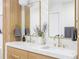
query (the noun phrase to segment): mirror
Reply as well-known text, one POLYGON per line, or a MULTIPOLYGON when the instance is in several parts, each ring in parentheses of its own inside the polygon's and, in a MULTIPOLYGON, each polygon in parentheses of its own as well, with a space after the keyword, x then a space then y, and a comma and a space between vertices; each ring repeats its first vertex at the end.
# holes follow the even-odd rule
POLYGON ((41 15, 40 10, 40 2, 38 1, 30 1, 29 5, 25 7, 25 22, 26 34, 29 35, 27 34, 32 35, 34 34, 34 30, 36 27, 36 26, 40 27, 41 26, 40 23, 41 23, 40 20, 40 13, 41 15))
POLYGON ((48 27, 49 32, 48 30, 49 36, 63 35, 64 36, 68 35, 67 38, 71 38, 70 34, 66 32, 71 32, 69 31, 72 30, 75 26, 75 0, 48 0, 48 19, 49 29, 48 27), (69 29, 70 29, 70 30, 69 30, 69 29))
MULTIPOLYGON (((28 30, 25 32, 28 32, 32 35, 34 32, 34 30, 36 26, 40 27, 40 30, 42 28, 44 23, 48 24, 47 25, 47 30, 46 33, 47 31, 47 36, 51 37, 52 36, 61 35, 65 36, 66 34, 71 35, 65 32, 67 31, 68 33, 70 28, 70 30, 76 27, 76 16, 75 18, 76 14, 75 12, 76 10, 75 4, 75 0, 46 0, 38 1, 36 0, 32 2, 31 1, 29 5, 25 7, 25 12, 26 10, 25 15, 26 13, 25 19, 26 17, 25 22, 25 28, 28 30)), ((69 38, 71 37, 70 35, 69 38)))
POLYGON ((38 1, 39 2, 34 1, 36 2, 32 2, 32 4, 30 8, 30 34, 33 35, 34 33, 34 29, 37 27, 35 26, 40 27, 40 2, 38 1))

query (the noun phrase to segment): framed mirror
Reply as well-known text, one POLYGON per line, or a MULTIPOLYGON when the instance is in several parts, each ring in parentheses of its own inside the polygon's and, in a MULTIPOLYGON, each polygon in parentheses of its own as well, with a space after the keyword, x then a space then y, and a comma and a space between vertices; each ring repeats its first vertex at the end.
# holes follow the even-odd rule
POLYGON ((49 24, 48 29, 48 36, 52 36, 61 35, 65 37, 67 36, 67 38, 71 38, 71 30, 72 32, 75 27, 76 29, 76 8, 75 4, 76 0, 48 0, 48 26, 49 24), (68 34, 68 32, 69 32, 69 33, 68 34))
POLYGON ((69 35, 71 34, 66 33, 66 31, 69 32, 70 30, 75 28, 76 28, 76 23, 77 25, 76 20, 76 0, 43 0, 41 1, 37 1, 31 2, 31 4, 30 5, 25 7, 25 12, 26 10, 25 14, 26 14, 25 18, 26 16, 25 23, 25 29, 27 29, 27 32, 28 30, 31 35, 35 32, 34 31, 35 27, 37 26, 41 28, 42 28, 43 24, 46 23, 47 25, 47 36, 50 36, 48 37, 59 35, 66 36, 66 34, 68 34, 70 39, 71 36, 69 35), (71 29, 69 30, 67 29, 71 29))

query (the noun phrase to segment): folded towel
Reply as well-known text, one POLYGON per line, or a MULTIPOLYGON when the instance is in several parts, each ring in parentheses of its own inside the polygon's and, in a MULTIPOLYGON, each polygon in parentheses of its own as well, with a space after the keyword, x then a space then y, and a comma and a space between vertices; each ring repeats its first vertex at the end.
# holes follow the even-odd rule
POLYGON ((15 37, 16 36, 21 36, 21 31, 17 26, 14 30, 15 37))
POLYGON ((65 38, 72 38, 73 36, 74 27, 65 27, 65 31, 64 34, 65 38))

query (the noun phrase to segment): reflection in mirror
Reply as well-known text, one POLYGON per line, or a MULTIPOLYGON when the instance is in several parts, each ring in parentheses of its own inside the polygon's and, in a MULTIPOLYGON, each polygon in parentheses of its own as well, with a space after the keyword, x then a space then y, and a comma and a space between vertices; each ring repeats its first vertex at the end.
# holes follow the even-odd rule
POLYGON ((26 30, 25 28, 25 33, 28 35, 33 35, 34 34, 34 30, 36 27, 36 26, 40 27, 40 8, 39 10, 40 6, 40 2, 36 0, 32 1, 34 2, 30 1, 29 5, 25 7, 26 14, 25 12, 26 15, 24 16, 26 17, 25 22, 26 25, 25 26, 26 30))
POLYGON ((24 34, 24 30, 25 32, 25 34, 30 34, 30 35, 34 34, 35 31, 33 30, 37 27, 38 27, 42 30, 44 24, 47 24, 48 20, 48 0, 31 0, 27 3, 29 4, 21 7, 24 7, 23 10, 25 7, 25 11, 22 12, 25 13, 21 16, 23 16, 22 23, 22 37, 24 34), (24 14, 25 14, 25 15, 24 16, 24 14), (24 19, 26 20, 23 20, 24 19), (24 29, 25 27, 25 30, 24 29))
POLYGON ((73 31, 75 24, 74 26, 75 20, 74 16, 75 18, 75 5, 74 0, 49 0, 48 3, 48 8, 49 6, 48 10, 49 14, 48 12, 49 17, 48 15, 49 19, 48 17, 49 31, 49 36, 63 35, 64 36, 68 35, 67 38, 71 38, 71 33, 70 35, 71 31, 73 31))
POLYGON ((30 33, 30 7, 27 7, 26 5, 25 10, 25 35, 29 35, 30 33))
POLYGON ((40 6, 39 2, 34 2, 30 8, 30 34, 33 35, 34 33, 34 29, 37 27, 35 26, 40 27, 40 14, 39 10, 40 12, 39 6, 40 6))
POLYGON ((26 13, 25 12, 26 16, 25 15, 26 19, 25 22, 26 26, 25 24, 26 31, 25 29, 26 35, 28 32, 31 36, 32 35, 36 32, 33 30, 37 27, 42 28, 44 24, 48 24, 47 25, 48 30, 46 31, 48 36, 51 37, 52 36, 61 35, 65 37, 66 38, 71 38, 72 37, 75 26, 74 24, 76 23, 75 20, 75 0, 41 0, 41 2, 36 0, 32 1, 34 2, 29 2, 31 3, 27 6, 26 7, 25 9, 26 13))

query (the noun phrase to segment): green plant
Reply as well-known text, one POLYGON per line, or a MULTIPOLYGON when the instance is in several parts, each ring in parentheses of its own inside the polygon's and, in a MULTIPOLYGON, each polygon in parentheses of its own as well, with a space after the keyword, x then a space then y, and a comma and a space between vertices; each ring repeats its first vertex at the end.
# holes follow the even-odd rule
POLYGON ((42 28, 40 29, 41 28, 36 26, 35 30, 34 28, 35 34, 36 32, 39 37, 44 37, 45 31, 46 33, 47 25, 48 24, 44 24, 42 28))

